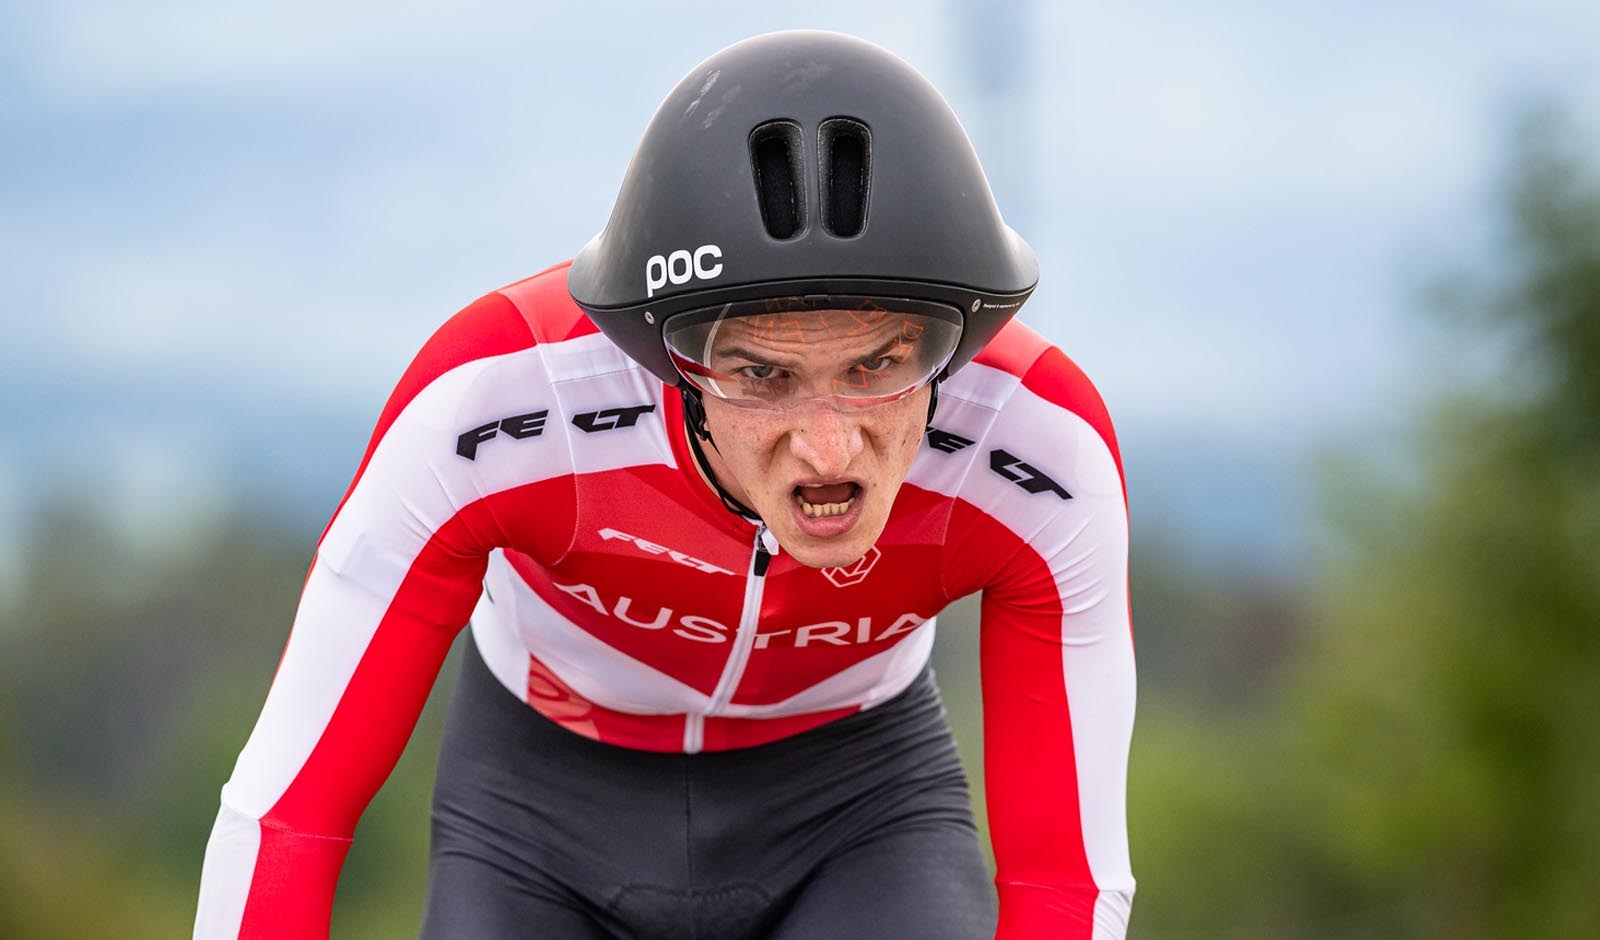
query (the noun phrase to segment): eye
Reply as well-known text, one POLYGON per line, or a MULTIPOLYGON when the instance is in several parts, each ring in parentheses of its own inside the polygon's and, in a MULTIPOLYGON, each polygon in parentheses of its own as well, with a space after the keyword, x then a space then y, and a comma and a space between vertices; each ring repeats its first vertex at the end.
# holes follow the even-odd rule
POLYGON ((734 372, 739 376, 759 381, 766 381, 783 378, 783 371, 776 366, 765 364, 755 364, 737 368, 734 372))
POLYGON ((908 357, 906 352, 902 347, 880 354, 873 355, 860 361, 852 367, 852 371, 859 375, 874 376, 887 374, 903 365, 908 357))

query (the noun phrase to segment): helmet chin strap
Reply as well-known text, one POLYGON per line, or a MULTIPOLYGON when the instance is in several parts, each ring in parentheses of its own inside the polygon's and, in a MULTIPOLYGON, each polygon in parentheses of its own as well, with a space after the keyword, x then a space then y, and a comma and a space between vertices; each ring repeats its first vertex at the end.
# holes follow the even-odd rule
MULTIPOLYGON (((700 391, 685 383, 680 383, 678 387, 683 406, 683 415, 691 450, 700 470, 716 491, 724 507, 735 514, 754 522, 762 522, 759 515, 730 494, 721 484, 710 466, 701 445, 702 440, 720 451, 706 425, 706 416, 700 391)), ((930 384, 930 400, 926 420, 925 434, 932 431, 932 422, 937 405, 939 380, 935 378, 930 384)))
POLYGON ((716 450, 717 446, 706 425, 706 417, 700 391, 684 383, 680 383, 679 390, 682 401, 685 425, 689 431, 688 442, 699 469, 715 490, 724 506, 731 512, 753 522, 761 523, 761 516, 733 496, 723 487, 710 466, 701 445, 701 441, 708 443, 716 450))

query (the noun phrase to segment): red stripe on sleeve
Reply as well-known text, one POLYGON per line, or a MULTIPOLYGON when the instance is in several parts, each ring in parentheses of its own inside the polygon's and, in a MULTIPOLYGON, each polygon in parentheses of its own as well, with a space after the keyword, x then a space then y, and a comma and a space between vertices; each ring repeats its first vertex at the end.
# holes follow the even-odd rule
POLYGON ((239 940, 282 940, 286 938, 318 938, 328 936, 336 883, 350 843, 349 839, 311 837, 304 834, 286 831, 262 822, 257 860, 238 936, 239 940))
POLYGON ((1126 502, 1126 482, 1119 446, 1109 413, 1098 391, 1083 371, 1058 348, 1049 347, 1029 369, 1023 377, 1024 386, 1041 397, 1073 412, 1091 425, 1105 443, 1116 465, 1119 477, 1123 482, 1124 498, 1126 502))

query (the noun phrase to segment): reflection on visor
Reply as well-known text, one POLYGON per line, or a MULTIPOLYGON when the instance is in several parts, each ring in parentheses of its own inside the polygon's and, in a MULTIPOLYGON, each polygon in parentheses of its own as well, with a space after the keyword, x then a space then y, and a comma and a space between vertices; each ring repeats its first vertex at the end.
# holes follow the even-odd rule
POLYGON ((782 409, 820 398, 860 409, 897 400, 918 390, 940 372, 953 354, 961 334, 960 315, 952 308, 910 301, 878 301, 835 297, 822 309, 773 309, 779 303, 768 301, 679 314, 666 323, 663 334, 671 359, 684 378, 701 391, 736 405, 782 409))

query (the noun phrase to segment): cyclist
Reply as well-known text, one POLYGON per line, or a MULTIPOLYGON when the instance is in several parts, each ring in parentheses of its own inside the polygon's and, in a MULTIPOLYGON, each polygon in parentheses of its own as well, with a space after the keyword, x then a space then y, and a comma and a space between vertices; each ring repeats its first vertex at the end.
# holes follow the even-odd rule
POLYGON ((351 487, 320 540, 279 672, 228 784, 206 855, 196 937, 325 937, 337 876, 359 815, 396 761, 456 634, 472 625, 438 763, 424 937, 1122 938, 1132 895, 1124 821, 1124 777, 1134 698, 1125 494, 1114 433, 1096 391, 1067 357, 1012 318, 1038 280, 1032 249, 1002 222, 970 143, 943 99, 913 68, 872 44, 834 33, 787 32, 752 38, 713 55, 670 93, 644 133, 606 228, 571 261, 486 295, 444 324, 418 354, 387 404, 351 487), (937 611, 980 590, 986 772, 998 895, 989 888, 965 784, 928 664, 937 611))

